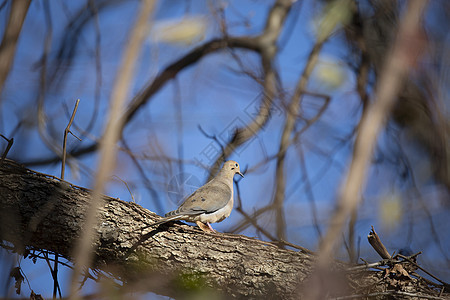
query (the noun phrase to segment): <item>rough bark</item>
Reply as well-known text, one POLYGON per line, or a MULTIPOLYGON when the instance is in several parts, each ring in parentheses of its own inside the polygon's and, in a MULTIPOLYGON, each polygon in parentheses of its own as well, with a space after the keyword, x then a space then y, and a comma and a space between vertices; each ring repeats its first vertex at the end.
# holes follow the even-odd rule
MULTIPOLYGON (((128 290, 143 289, 174 297, 198 287, 237 298, 258 298, 265 297, 281 299, 299 298, 299 288, 306 282, 314 267, 314 255, 290 250, 281 249, 272 244, 239 235, 225 234, 206 234, 194 227, 179 222, 164 224, 157 228, 147 227, 160 217, 137 204, 104 196, 96 227, 95 252, 93 268, 105 270, 123 281, 128 290)), ((90 199, 90 191, 73 185, 54 177, 33 171, 11 161, 5 160, 0 165, 0 238, 13 244, 16 251, 25 251, 25 249, 44 249, 52 251, 70 260, 72 256, 71 250, 82 228, 87 205, 90 199)), ((339 282, 335 295, 366 291, 363 287, 370 287, 371 292, 385 291, 379 283, 379 272, 362 272, 360 268, 356 273, 351 274, 358 287, 349 289, 347 280, 331 281, 339 282)), ((345 265, 338 263, 337 269, 345 265)))

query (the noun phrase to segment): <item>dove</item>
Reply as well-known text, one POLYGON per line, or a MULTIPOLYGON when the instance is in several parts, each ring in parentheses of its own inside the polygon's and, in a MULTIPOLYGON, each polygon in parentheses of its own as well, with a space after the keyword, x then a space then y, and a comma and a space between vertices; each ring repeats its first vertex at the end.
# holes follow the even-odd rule
POLYGON ((182 220, 190 222, 195 222, 204 232, 216 232, 209 223, 221 222, 230 215, 233 207, 233 179, 236 174, 245 177, 240 171, 240 165, 236 162, 231 160, 224 163, 223 167, 219 172, 216 177, 198 189, 188 197, 184 201, 177 209, 166 214, 163 219, 151 225, 152 227, 158 225, 171 221, 182 220))

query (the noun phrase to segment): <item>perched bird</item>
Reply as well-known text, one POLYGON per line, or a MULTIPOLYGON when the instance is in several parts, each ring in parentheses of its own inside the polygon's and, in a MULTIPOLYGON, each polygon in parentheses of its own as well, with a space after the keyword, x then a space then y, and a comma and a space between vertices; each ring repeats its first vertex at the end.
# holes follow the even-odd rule
POLYGON ((224 163, 222 168, 216 177, 198 189, 192 194, 180 205, 178 209, 167 213, 163 219, 150 226, 156 226, 170 221, 179 220, 183 220, 196 223, 203 231, 215 232, 210 223, 220 222, 229 216, 233 207, 233 179, 235 174, 245 177, 240 171, 239 163, 230 160, 224 163))

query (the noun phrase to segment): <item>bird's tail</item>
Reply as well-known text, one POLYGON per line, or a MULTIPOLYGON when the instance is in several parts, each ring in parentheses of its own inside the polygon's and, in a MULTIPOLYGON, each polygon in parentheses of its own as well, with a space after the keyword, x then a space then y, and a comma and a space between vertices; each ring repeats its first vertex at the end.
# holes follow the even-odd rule
POLYGON ((165 217, 158 221, 152 224, 145 227, 144 229, 150 227, 154 227, 163 224, 167 222, 174 221, 181 219, 184 216, 180 215, 175 215, 173 216, 165 217))

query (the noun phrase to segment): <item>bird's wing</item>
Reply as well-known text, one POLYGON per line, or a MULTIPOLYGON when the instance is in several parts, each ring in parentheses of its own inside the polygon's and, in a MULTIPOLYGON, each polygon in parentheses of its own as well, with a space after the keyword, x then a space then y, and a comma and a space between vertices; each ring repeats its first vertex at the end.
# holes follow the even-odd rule
POLYGON ((228 185, 222 182, 216 182, 212 181, 197 190, 186 199, 177 210, 167 213, 166 216, 185 215, 199 215, 203 213, 212 213, 224 207, 229 201, 232 195, 232 191, 228 185))

